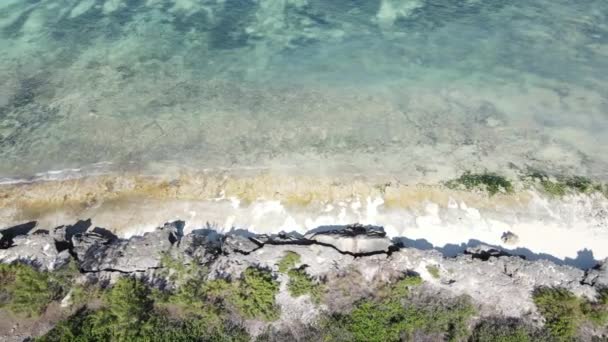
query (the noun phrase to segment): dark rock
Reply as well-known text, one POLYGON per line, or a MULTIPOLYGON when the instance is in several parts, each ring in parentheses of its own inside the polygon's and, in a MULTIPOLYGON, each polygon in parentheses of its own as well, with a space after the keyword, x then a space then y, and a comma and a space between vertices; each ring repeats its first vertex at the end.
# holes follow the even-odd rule
POLYGON ((90 228, 92 224, 90 219, 86 220, 81 220, 74 224, 75 225, 66 226, 65 229, 65 236, 63 240, 67 241, 71 241, 72 237, 77 234, 81 234, 85 232, 90 228))
POLYGON ((62 253, 56 249, 54 239, 48 234, 31 234, 29 235, 19 235, 12 239, 12 244, 9 248, 0 250, 0 263, 6 263, 23 262, 34 266, 42 270, 52 270, 62 266, 69 261, 69 253, 62 253))
POLYGON ((481 244, 474 247, 470 247, 465 250, 464 254, 470 255, 476 259, 480 259, 485 261, 490 259, 492 257, 510 256, 510 254, 506 252, 488 245, 481 244))
POLYGON ((238 253, 243 254, 248 254, 260 248, 261 246, 260 244, 256 243, 249 238, 238 234, 229 234, 224 237, 221 249, 223 253, 228 254, 238 253))
POLYGON ((296 232, 279 232, 281 233, 268 235, 269 234, 260 234, 250 238, 258 244, 267 244, 265 243, 274 244, 295 244, 304 245, 313 243, 310 240, 306 239, 304 235, 296 232))
POLYGON ((0 249, 5 249, 11 247, 13 243, 13 239, 17 237, 17 236, 26 235, 33 229, 34 229, 37 223, 34 221, 26 223, 0 230, 0 249))
POLYGON ((587 271, 584 278, 583 282, 590 285, 594 286, 598 288, 604 287, 608 287, 608 258, 606 258, 595 267, 587 271))
POLYGON ((515 234, 509 231, 502 233, 501 240, 506 244, 517 244, 519 241, 519 237, 515 234))
POLYGON ((185 257, 194 260, 199 263, 205 264, 210 262, 216 258, 221 252, 221 244, 222 236, 213 231, 207 230, 196 230, 191 233, 184 236, 181 240, 179 246, 179 250, 183 255, 185 257))
POLYGON ((98 227, 96 227, 92 229, 91 232, 99 235, 105 238, 109 241, 113 241, 118 239, 118 237, 113 233, 111 231, 104 228, 98 227))
POLYGON ((307 234, 306 238, 319 244, 332 246, 341 252, 356 255, 363 255, 389 252, 394 243, 387 237, 382 227, 374 226, 350 225, 343 227, 321 227, 307 234))
POLYGON ((126 273, 141 272, 160 267, 162 256, 170 253, 174 245, 181 237, 179 230, 173 223, 168 223, 154 231, 146 233, 142 236, 134 236, 127 240, 122 239, 114 240, 100 234, 91 232, 77 235, 72 239, 73 251, 80 262, 81 270, 85 272, 114 271, 126 273))

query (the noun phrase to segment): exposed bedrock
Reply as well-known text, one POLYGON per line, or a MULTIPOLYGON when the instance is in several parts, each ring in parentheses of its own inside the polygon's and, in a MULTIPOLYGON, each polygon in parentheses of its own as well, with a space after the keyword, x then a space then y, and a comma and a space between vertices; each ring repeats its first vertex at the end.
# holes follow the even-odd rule
POLYGON ((454 257, 445 257, 438 251, 403 247, 398 243, 387 238, 381 227, 359 225, 320 227, 304 235, 296 233, 281 233, 273 235, 255 235, 243 230, 236 230, 222 235, 210 229, 195 230, 188 234, 183 234, 184 221, 168 223, 152 232, 122 240, 105 229, 91 226, 90 221, 80 221, 74 225, 45 230, 32 226, 16 235, 13 228, 2 231, 3 237, 11 234, 10 244, 4 244, 0 250, 0 263, 26 262, 44 270, 52 270, 74 258, 78 260, 81 272, 98 279, 112 279, 119 274, 130 274, 153 280, 164 277, 157 270, 162 267, 163 256, 169 256, 185 263, 195 262, 208 268, 210 277, 237 277, 249 266, 263 267, 276 271, 278 263, 288 250, 299 254, 308 274, 317 279, 323 279, 355 269, 367 281, 391 279, 407 272, 419 274, 430 287, 456 295, 467 294, 481 307, 480 314, 513 316, 536 315, 531 293, 538 286, 556 286, 565 288, 578 295, 593 298, 599 288, 608 286, 608 259, 587 271, 546 260, 529 261, 520 256, 513 256, 489 246, 480 245, 454 257))

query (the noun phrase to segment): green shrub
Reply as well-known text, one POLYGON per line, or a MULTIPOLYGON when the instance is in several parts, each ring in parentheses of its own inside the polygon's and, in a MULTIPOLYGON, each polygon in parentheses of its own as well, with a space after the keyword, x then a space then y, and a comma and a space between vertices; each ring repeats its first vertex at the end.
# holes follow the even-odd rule
POLYGON ((486 318, 477 324, 468 340, 470 342, 550 342, 555 340, 545 331, 523 323, 521 320, 513 318, 503 318, 495 317, 493 318, 486 318))
POLYGON ((279 283, 274 280, 270 271, 250 267, 245 270, 242 277, 238 282, 236 293, 229 298, 243 317, 253 319, 260 319, 270 321, 277 319, 279 316, 279 311, 275 301, 275 296, 278 292, 279 288, 279 283))
POLYGON ((397 341, 401 339, 402 334, 410 332, 414 327, 409 324, 411 319, 415 324, 416 318, 413 313, 408 313, 402 306, 400 302, 392 302, 378 303, 371 301, 363 301, 356 306, 349 315, 344 318, 344 325, 351 334, 354 341, 397 341))
POLYGON ((400 300, 409 296, 410 290, 414 287, 421 285, 423 281, 421 277, 417 275, 409 275, 409 274, 393 283, 388 284, 377 291, 378 298, 382 299, 391 300, 400 300))
POLYGON ((182 314, 189 314, 205 318, 209 325, 216 325, 220 323, 222 313, 218 311, 212 302, 219 302, 224 298, 231 287, 229 283, 222 279, 206 281, 207 269, 194 262, 187 264, 181 259, 176 259, 164 254, 161 260, 163 267, 163 275, 176 285, 177 289, 168 293, 160 291, 155 293, 157 306, 162 306, 168 304, 176 306, 182 314))
POLYGON ((540 288, 534 291, 533 298, 535 303, 539 311, 546 320, 545 324, 547 328, 555 338, 561 341, 571 340, 576 335, 578 327, 583 318, 581 310, 581 301, 573 294, 567 290, 560 288, 540 288))
POLYGON ((15 281, 16 273, 18 265, 0 264, 0 306, 5 307, 11 300, 11 290, 12 286, 15 281))
POLYGON ((129 341, 144 340, 143 337, 148 334, 151 328, 150 322, 154 314, 150 288, 140 281, 130 278, 122 278, 103 296, 105 307, 95 312, 90 312, 84 309, 80 311, 69 319, 60 323, 46 335, 40 338, 39 341, 129 341))
POLYGON ((536 289, 533 295, 534 301, 539 311, 546 320, 545 325, 551 334, 559 341, 568 341, 573 339, 577 335, 579 326, 583 323, 590 323, 600 327, 608 325, 608 289, 599 289, 597 300, 593 301, 577 297, 568 290, 561 288, 547 288, 546 287, 536 289))
POLYGON ((468 298, 462 297, 450 300, 441 300, 429 303, 415 303, 411 297, 411 289, 423 282, 419 276, 408 276, 379 290, 377 297, 360 301, 355 306, 349 313, 330 317, 324 320, 322 324, 322 329, 325 341, 356 341, 375 342, 412 340, 416 334, 421 333, 443 335, 444 339, 452 341, 460 340, 468 334, 468 321, 474 312, 473 308, 468 298))
POLYGON ((107 306, 107 310, 102 310, 96 313, 96 319, 108 322, 111 329, 112 336, 119 339, 125 337, 130 336, 131 332, 136 330, 144 324, 151 315, 154 301, 151 297, 151 291, 149 287, 141 281, 131 278, 124 277, 120 279, 106 295, 104 299, 107 306))
POLYGON ((450 188, 456 189, 462 186, 468 190, 479 188, 485 189, 490 195, 494 195, 497 193, 502 191, 508 193, 513 191, 512 183, 504 177, 493 173, 474 174, 469 172, 467 172, 458 178, 447 182, 446 185, 450 188))
POLYGON ((83 310, 61 322, 45 335, 35 340, 39 342, 77 342, 134 341, 151 342, 155 341, 188 342, 245 342, 250 340, 249 335, 242 328, 229 324, 224 324, 220 326, 210 326, 207 320, 193 316, 182 320, 173 319, 162 313, 154 313, 144 322, 134 330, 126 331, 120 336, 112 335, 112 320, 100 318, 99 312, 91 312, 83 310))
POLYGON ((58 276, 48 272, 39 272, 29 265, 19 264, 8 265, 4 264, 0 264, 0 283, 3 287, 0 291, 0 296, 1 304, 11 311, 29 317, 35 317, 42 313, 43 311, 51 301, 59 299, 65 294, 64 284, 58 276))
MULTIPOLYGON (((232 308, 237 310, 239 314, 246 318, 254 318, 266 320, 273 320, 278 318, 278 308, 275 304, 275 296, 279 288, 278 282, 272 278, 272 274, 268 271, 255 268, 249 268, 244 271, 241 279, 231 283, 223 279, 206 280, 206 271, 197 265, 193 266, 186 265, 182 262, 168 257, 163 257, 163 264, 170 279, 178 285, 177 289, 171 293, 158 296, 159 305, 163 303, 176 305, 182 312, 204 317, 211 322, 221 322, 223 313, 217 310, 215 304, 226 303, 232 308)), ((296 253, 288 252, 281 262, 286 265, 293 265, 300 258, 296 253)))
MULTIPOLYGON (((223 315, 223 309, 205 300, 206 296, 198 299, 202 304, 197 304, 197 309, 192 310, 180 319, 172 318, 162 308, 155 305, 150 287, 140 281, 130 278, 121 278, 104 296, 104 307, 96 311, 81 310, 67 320, 61 322, 46 335, 37 340, 42 342, 61 341, 207 341, 213 342, 226 341, 248 341, 249 337, 242 329, 229 324, 223 315)), ((181 303, 180 309, 187 307, 187 303, 181 303)), ((197 303, 193 296, 188 303, 197 303)), ((219 282, 212 281, 216 286, 219 282)))
POLYGON ((150 327, 142 341, 148 341, 195 342, 246 342, 250 341, 250 337, 243 328, 224 323, 218 326, 210 326, 208 321, 203 318, 191 318, 184 320, 174 320, 162 315, 157 315, 149 323, 150 327))
POLYGON ((280 261, 278 264, 278 268, 279 272, 284 273, 289 272, 287 271, 294 267, 300 262, 300 255, 292 251, 287 251, 284 256, 280 261))
POLYGON ((590 321, 595 325, 599 327, 603 327, 608 325, 608 288, 603 288, 598 291, 598 298, 594 301, 584 301, 582 305, 582 311, 585 316, 590 321))
POLYGON ((162 254, 161 261, 162 268, 160 271, 160 275, 166 277, 169 281, 178 285, 178 287, 181 283, 189 280, 195 278, 201 279, 205 277, 207 273, 207 268, 200 266, 196 261, 186 262, 182 257, 175 258, 165 253, 162 254))
POLYGON ((304 295, 309 294, 314 302, 319 303, 321 299, 323 292, 323 288, 321 284, 315 283, 311 277, 307 274, 305 270, 300 268, 301 269, 292 269, 288 271, 289 280, 288 285, 288 290, 291 296, 298 297, 304 295))
POLYGON ((206 298, 213 301, 217 301, 219 299, 223 299, 233 291, 233 287, 231 283, 230 283, 224 279, 216 279, 205 282, 204 287, 204 291, 206 298))
POLYGON ((442 333, 447 341, 459 341, 469 335, 468 324, 469 321, 476 311, 474 307, 471 303, 470 298, 466 296, 461 296, 454 299, 445 301, 441 300, 433 303, 426 303, 417 306, 417 309, 423 313, 422 317, 425 318, 422 331, 442 333))

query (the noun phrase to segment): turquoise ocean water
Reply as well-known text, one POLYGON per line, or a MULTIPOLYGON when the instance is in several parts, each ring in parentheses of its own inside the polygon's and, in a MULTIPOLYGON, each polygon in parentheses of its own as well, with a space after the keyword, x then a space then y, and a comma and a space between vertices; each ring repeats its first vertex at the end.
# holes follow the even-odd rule
POLYGON ((505 170, 533 167, 559 173, 573 173, 607 179, 608 161, 608 1, 602 0, 154 0, 4 0, 0 2, 0 177, 25 177, 41 172, 105 163, 116 169, 175 165, 194 168, 286 168, 291 172, 358 173, 388 173, 406 178, 449 177, 467 169, 505 170))

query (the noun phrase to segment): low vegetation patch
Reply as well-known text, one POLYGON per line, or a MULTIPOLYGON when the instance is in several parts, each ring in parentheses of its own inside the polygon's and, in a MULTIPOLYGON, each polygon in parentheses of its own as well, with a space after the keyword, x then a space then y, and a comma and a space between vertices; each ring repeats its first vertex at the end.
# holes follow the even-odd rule
POLYGON ((278 264, 278 268, 279 272, 284 273, 296 266, 300 261, 301 258, 299 254, 295 252, 291 251, 287 251, 284 256, 280 261, 278 264))
POLYGON ((327 341, 364 341, 369 342, 414 340, 414 336, 421 333, 441 336, 444 340, 455 341, 460 340, 468 335, 467 324, 474 311, 473 307, 467 297, 461 297, 451 300, 444 300, 431 303, 414 302, 410 295, 410 290, 423 282, 418 276, 409 276, 380 290, 378 297, 365 299, 356 304, 352 310, 345 314, 332 316, 324 324, 327 341))
POLYGON ((156 307, 151 289, 141 281, 131 278, 121 278, 104 296, 104 305, 101 309, 94 311, 83 309, 78 312, 67 320, 60 323, 48 333, 37 340, 41 342, 62 341, 228 341, 248 341, 249 337, 242 329, 237 328, 223 320, 219 322, 211 320, 206 316, 201 316, 193 314, 182 318, 174 318, 165 311, 156 307))
POLYGON ((608 324, 608 288, 604 288, 599 291, 598 297, 596 301, 584 301, 582 305, 582 311, 585 316, 596 326, 601 327, 606 327, 608 324))
POLYGON ((513 185, 508 179, 495 173, 486 173, 476 174, 469 172, 467 172, 458 178, 447 182, 446 186, 453 189, 461 189, 463 188, 467 190, 480 189, 486 190, 490 195, 494 195, 500 192, 507 193, 513 192, 513 185))
POLYGON ((288 274, 288 282, 287 287, 291 296, 298 297, 305 295, 310 295, 314 302, 319 302, 323 293, 323 288, 321 284, 315 282, 310 275, 306 274, 305 265, 295 269, 295 266, 300 263, 300 255, 292 251, 287 251, 279 263, 279 272, 288 274))
MULTIPOLYGON (((251 267, 246 269, 240 278, 232 282, 222 279, 207 280, 207 270, 195 263, 191 265, 185 265, 181 262, 167 257, 163 259, 163 265, 168 268, 168 273, 173 281, 178 285, 177 289, 168 295, 160 293, 163 302, 179 306, 184 311, 196 314, 215 321, 220 319, 210 303, 225 305, 235 310, 242 316, 249 319, 257 319, 269 321, 275 320, 279 315, 279 311, 275 301, 275 297, 279 289, 279 283, 273 277, 271 271, 251 267)), ((291 253, 288 257, 294 259, 291 253)), ((296 263, 290 260, 289 264, 296 263)))
POLYGON ((440 271, 438 267, 434 265, 427 265, 426 268, 429 273, 433 278, 438 279, 440 278, 440 271))
MULTIPOLYGON (((240 324, 245 318, 268 322, 279 318, 280 312, 275 300, 280 285, 270 270, 253 267, 246 268, 238 279, 210 279, 208 271, 197 263, 187 264, 180 260, 166 259, 163 263, 172 282, 180 285, 157 288, 142 280, 128 277, 119 278, 114 285, 103 288, 97 285, 74 285, 75 264, 53 272, 40 272, 28 265, 0 265, 0 302, 3 308, 25 316, 34 317, 42 313, 50 302, 61 300, 70 291, 74 300, 81 303, 68 319, 62 321, 36 341, 227 341, 242 342, 252 340, 240 324)), ((599 289, 597 298, 592 300, 581 298, 562 288, 539 288, 534 291, 533 298, 539 312, 545 319, 544 329, 534 327, 518 320, 503 318, 487 318, 477 323, 473 329, 469 329, 475 310, 468 297, 445 297, 420 286, 424 281, 416 274, 412 273, 389 283, 377 281, 355 294, 353 288, 368 286, 360 278, 344 287, 346 295, 338 299, 338 304, 314 326, 303 326, 290 332, 267 330, 260 341, 280 341, 289 340, 377 342, 430 340, 435 341, 509 342, 586 340, 590 331, 605 331, 608 326, 608 289, 599 289)), ((288 278, 287 288, 292 296, 309 295, 318 302, 326 289, 309 276, 296 253, 290 252, 281 262, 288 278)), ((427 269, 431 275, 439 273, 439 269, 431 265, 427 269)), ((333 297, 327 294, 325 303, 331 308, 333 297)))
POLYGON ((291 296, 296 297, 306 295, 310 295, 314 302, 318 303, 321 299, 323 292, 323 286, 320 284, 315 282, 306 272, 304 268, 300 268, 296 269, 295 268, 288 271, 289 280, 288 285, 288 290, 291 296))
POLYGON ((279 315, 279 309, 276 304, 275 297, 279 289, 279 284, 273 277, 271 271, 250 267, 244 271, 242 278, 238 282, 235 295, 230 297, 232 302, 243 317, 253 319, 260 319, 270 321, 277 319, 279 315))
POLYGON ((487 318, 477 323, 472 332, 468 342, 550 342, 554 340, 544 329, 540 329, 526 324, 519 320, 514 318, 504 318, 494 317, 487 318))
POLYGON ((36 317, 41 314, 51 301, 62 299, 69 290, 69 270, 59 270, 55 272, 39 272, 31 266, 23 264, 0 264, 0 306, 6 308, 14 313, 28 317, 36 317))
POLYGON ((600 295, 597 301, 590 301, 576 296, 568 290, 561 288, 537 288, 533 295, 534 301, 539 311, 545 319, 545 325, 547 329, 556 340, 561 341, 569 341, 575 338, 578 332, 580 326, 584 323, 589 323, 599 326, 605 326, 608 322, 608 293, 604 290, 600 291, 600 295))

